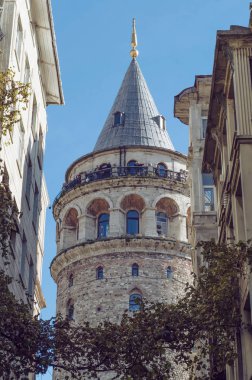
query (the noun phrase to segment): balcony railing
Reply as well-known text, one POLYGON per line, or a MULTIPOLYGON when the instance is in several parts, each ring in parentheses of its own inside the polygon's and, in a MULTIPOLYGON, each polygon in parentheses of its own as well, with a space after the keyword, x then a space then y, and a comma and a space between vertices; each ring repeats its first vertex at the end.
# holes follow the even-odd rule
POLYGON ((57 202, 61 196, 75 187, 85 185, 91 182, 98 181, 105 179, 113 178, 132 177, 150 177, 167 179, 171 181, 186 182, 187 176, 187 172, 184 170, 177 172, 156 167, 139 165, 137 166, 128 167, 123 166, 113 167, 108 166, 102 169, 95 170, 88 172, 83 172, 78 175, 71 181, 67 183, 63 184, 62 190, 55 199, 53 203, 53 207, 57 202))

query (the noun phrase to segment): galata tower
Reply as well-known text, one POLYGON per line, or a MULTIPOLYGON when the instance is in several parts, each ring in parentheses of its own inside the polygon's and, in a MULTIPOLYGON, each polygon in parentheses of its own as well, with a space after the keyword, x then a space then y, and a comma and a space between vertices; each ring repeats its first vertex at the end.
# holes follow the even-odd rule
MULTIPOLYGON (((173 145, 167 132, 165 118, 160 114, 150 93, 137 61, 137 42, 134 19, 133 19, 131 61, 113 105, 92 152, 79 158, 67 169, 63 188, 54 203, 53 210, 56 226, 57 254, 51 263, 51 274, 57 284, 57 312, 80 324, 86 319, 94 324, 107 319, 117 323, 126 309, 131 313, 139 308, 138 299, 144 298, 152 302, 172 303, 183 293, 184 285, 190 277, 191 267, 187 230, 188 211, 190 204, 188 186, 186 182, 186 156, 174 150, 173 145)), ((179 370, 177 380, 188 379, 179 370)), ((111 379, 108 375, 100 378, 111 379)))

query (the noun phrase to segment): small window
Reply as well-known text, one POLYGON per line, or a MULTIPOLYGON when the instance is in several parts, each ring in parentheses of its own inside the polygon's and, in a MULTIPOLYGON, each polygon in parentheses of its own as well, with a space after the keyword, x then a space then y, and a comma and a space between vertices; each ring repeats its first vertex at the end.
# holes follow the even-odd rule
POLYGON ((203 186, 212 186, 214 185, 213 174, 211 173, 202 173, 202 178, 203 186))
POLYGON ((72 287, 73 285, 73 274, 70 274, 68 284, 69 287, 72 287))
POLYGON ((167 177, 167 168, 165 164, 161 163, 160 162, 157 166, 157 175, 160 177, 167 177))
POLYGON ((157 212, 156 215, 156 221, 157 231, 158 235, 162 235, 166 236, 167 235, 168 225, 168 219, 166 213, 162 212, 157 212))
POLYGON ((38 223, 38 219, 40 211, 40 199, 38 187, 35 181, 34 197, 33 206, 33 220, 32 220, 35 231, 36 233, 37 231, 38 223))
POLYGON ((16 41, 15 46, 15 50, 18 63, 19 65, 20 63, 21 54, 22 50, 23 36, 23 32, 20 18, 18 19, 17 28, 16 41))
POLYGON ((67 319, 69 320, 73 320, 74 318, 74 305, 72 300, 70 300, 68 301, 67 310, 67 319))
POLYGON ((34 96, 33 101, 32 114, 31 127, 34 138, 35 138, 37 122, 37 116, 38 110, 37 103, 35 95, 34 96))
POLYGON ((134 210, 131 210, 127 212, 127 234, 134 235, 139 233, 139 215, 138 211, 134 210))
POLYGON ((31 156, 28 156, 27 169, 26 178, 26 182, 25 193, 26 199, 29 207, 30 209, 30 193, 32 185, 32 163, 30 157, 31 156))
POLYGON ((141 308, 142 295, 138 293, 134 293, 130 295, 129 300, 129 311, 139 311, 141 308))
POLYGON ((34 266, 32 258, 30 258, 29 267, 29 271, 28 288, 28 292, 31 297, 33 295, 34 283, 34 266))
POLYGON ((98 280, 102 280, 104 277, 104 273, 103 266, 102 268, 101 266, 97 268, 96 271, 96 279, 98 280))
POLYGON ((214 211, 214 188, 212 187, 204 187, 204 211, 214 211))
POLYGON ((98 238, 103 238, 108 236, 109 228, 109 214, 105 213, 104 213, 100 215, 98 219, 98 238))
POLYGON ((23 280, 24 280, 26 269, 26 264, 28 249, 27 245, 27 241, 25 233, 23 233, 22 242, 21 256, 21 260, 20 273, 23 280))
POLYGON ((172 279, 173 275, 173 270, 171 266, 168 266, 166 271, 166 275, 168 279, 172 279))
POLYGON ((41 129, 40 127, 39 134, 39 139, 37 143, 38 143, 37 153, 37 157, 38 163, 40 170, 42 170, 43 164, 43 134, 41 129))
POLYGON ((207 119, 206 117, 202 117, 201 120, 201 138, 204 139, 205 139, 206 135, 207 123, 207 119))
POLYGON ((18 165, 21 176, 22 175, 23 167, 24 149, 24 140, 25 132, 24 127, 22 121, 23 120, 20 120, 19 125, 18 146, 17 151, 18 156, 17 159, 17 161, 18 165))
POLYGON ((30 76, 30 67, 29 63, 28 58, 26 58, 24 72, 24 83, 26 83, 26 84, 30 82, 31 81, 30 76))
POLYGON ((166 120, 164 116, 160 115, 157 116, 153 118, 154 120, 157 124, 160 129, 165 130, 166 126, 166 120))
POLYGON ((117 126, 124 125, 125 118, 125 114, 122 112, 115 112, 114 115, 114 126, 117 126))
POLYGON ((132 276, 136 276, 135 277, 139 276, 139 268, 138 264, 134 263, 132 266, 132 276))

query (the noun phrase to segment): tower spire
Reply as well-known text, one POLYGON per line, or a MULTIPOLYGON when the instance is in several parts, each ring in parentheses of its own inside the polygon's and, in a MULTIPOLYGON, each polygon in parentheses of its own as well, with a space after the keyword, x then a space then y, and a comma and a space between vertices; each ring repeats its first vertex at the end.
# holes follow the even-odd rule
POLYGON ((135 18, 133 18, 132 25, 132 33, 131 42, 132 50, 130 52, 131 57, 135 60, 138 55, 138 50, 136 50, 137 44, 137 38, 136 29, 135 18))

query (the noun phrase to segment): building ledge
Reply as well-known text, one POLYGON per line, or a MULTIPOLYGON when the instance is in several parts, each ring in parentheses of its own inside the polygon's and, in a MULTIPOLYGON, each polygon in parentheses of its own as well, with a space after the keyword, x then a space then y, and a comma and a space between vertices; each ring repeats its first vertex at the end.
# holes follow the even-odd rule
POLYGON ((124 235, 120 237, 110 237, 99 240, 93 240, 82 242, 61 251, 53 260, 50 267, 52 277, 56 280, 59 274, 66 266, 83 259, 98 256, 117 254, 123 254, 132 252, 135 254, 139 253, 154 254, 168 254, 185 259, 190 260, 191 247, 190 243, 177 241, 176 239, 170 238, 143 236, 124 235))

